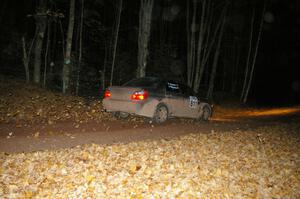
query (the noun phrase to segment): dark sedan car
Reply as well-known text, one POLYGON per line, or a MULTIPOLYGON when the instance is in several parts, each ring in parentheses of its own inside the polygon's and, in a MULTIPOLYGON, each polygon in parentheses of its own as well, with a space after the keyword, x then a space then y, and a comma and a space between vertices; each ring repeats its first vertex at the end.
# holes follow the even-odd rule
POLYGON ((133 114, 152 118, 155 122, 160 123, 164 122, 170 117, 180 117, 201 119, 206 121, 212 116, 212 109, 210 104, 201 101, 195 96, 190 88, 175 81, 169 81, 154 77, 145 77, 134 79, 121 86, 110 86, 105 92, 103 102, 104 109, 109 112, 116 113, 121 117, 126 117, 130 114, 133 114))

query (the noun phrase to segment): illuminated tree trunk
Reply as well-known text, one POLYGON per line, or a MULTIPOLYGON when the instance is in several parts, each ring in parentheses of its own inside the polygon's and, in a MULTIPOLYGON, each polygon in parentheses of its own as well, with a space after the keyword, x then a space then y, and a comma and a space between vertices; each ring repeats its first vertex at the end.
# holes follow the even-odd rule
POLYGON ((69 20, 66 44, 66 52, 64 57, 63 74, 63 92, 64 94, 68 92, 70 92, 70 84, 71 66, 72 66, 71 61, 71 55, 72 45, 73 33, 75 17, 74 15, 75 13, 75 0, 70 0, 69 20))
POLYGON ((42 58, 41 60, 42 54, 42 50, 44 37, 47 24, 47 17, 46 13, 47 9, 47 0, 39 0, 39 4, 36 9, 35 22, 36 22, 37 36, 35 43, 34 54, 34 68, 33 79, 35 83, 40 83, 41 73, 41 68, 42 58))
POLYGON ((79 49, 78 66, 77 70, 76 87, 76 95, 80 94, 79 93, 80 79, 80 74, 82 58, 82 36, 84 13, 84 0, 81 0, 81 11, 80 22, 79 39, 79 49))
POLYGON ((193 82, 194 68, 195 63, 194 59, 195 55, 195 40, 196 22, 196 9, 197 7, 194 0, 193 13, 192 22, 191 26, 189 21, 190 9, 189 11, 190 4, 190 0, 187 0, 187 17, 186 22, 187 40, 187 81, 189 86, 192 87, 193 82))
POLYGON ((245 72, 245 74, 242 90, 241 95, 241 99, 242 101, 245 95, 247 84, 249 81, 249 68, 251 55, 252 49, 253 35, 253 31, 255 15, 255 9, 253 8, 252 16, 251 21, 250 31, 249 42, 249 47, 247 57, 245 72))
MULTIPOLYGON (((193 1, 192 5, 193 9, 191 14, 192 18, 191 23, 189 19, 190 12, 189 8, 190 6, 188 1, 187 4, 187 48, 187 79, 188 85, 192 87, 195 93, 199 92, 200 84, 201 84, 205 69, 207 70, 207 64, 211 55, 212 50, 215 45, 222 22, 222 17, 224 17, 224 9, 219 15, 214 13, 214 8, 212 0, 205 0, 201 1, 193 1), (201 14, 198 14, 198 10, 197 7, 201 7, 201 14)), ((225 8, 227 3, 224 4, 225 8)))
POLYGON ((215 54, 211 73, 210 75, 209 86, 207 94, 207 98, 209 99, 213 98, 212 97, 214 86, 215 79, 217 67, 219 58, 221 43, 223 37, 225 21, 225 17, 223 17, 222 21, 222 25, 220 31, 218 39, 218 41, 215 54))
POLYGON ((47 30, 47 37, 46 48, 45 52, 44 65, 44 71, 43 84, 44 88, 46 86, 47 72, 48 59, 50 39, 51 27, 51 21, 48 21, 47 30))
POLYGON ((25 70, 26 79, 26 83, 29 83, 30 79, 29 65, 30 57, 30 50, 28 54, 27 53, 26 44, 24 36, 22 37, 22 41, 23 57, 23 63, 25 70))
POLYGON ((141 0, 141 5, 139 15, 139 24, 138 45, 138 60, 137 77, 144 77, 146 74, 146 70, 148 54, 149 54, 148 46, 149 38, 150 40, 151 26, 152 12, 154 0, 141 0))
POLYGON ((112 64, 111 69, 110 86, 112 86, 114 70, 115 62, 116 51, 117 49, 118 37, 120 22, 121 15, 122 9, 122 4, 123 0, 119 0, 118 15, 116 25, 115 32, 114 36, 115 36, 114 40, 113 53, 112 64))
POLYGON ((251 69, 248 84, 247 82, 247 87, 245 91, 245 93, 243 97, 243 103, 246 103, 248 98, 249 91, 252 83, 253 76, 255 65, 256 60, 257 56, 258 49, 261 38, 262 31, 263 27, 264 16, 266 7, 266 2, 265 0, 264 7, 262 13, 260 24, 258 35, 258 37, 256 43, 254 55, 252 61, 251 69))
MULTIPOLYGON (((209 21, 205 20, 206 13, 208 9, 206 8, 206 4, 207 0, 203 0, 202 7, 200 22, 200 27, 198 39, 197 48, 197 56, 195 62, 195 75, 193 89, 195 93, 198 93, 200 85, 202 78, 205 65, 203 63, 202 65, 203 53, 204 53, 203 44, 205 33, 206 30, 205 29, 208 24, 204 24, 208 22, 209 21)), ((196 2, 195 0, 194 2, 196 2)))

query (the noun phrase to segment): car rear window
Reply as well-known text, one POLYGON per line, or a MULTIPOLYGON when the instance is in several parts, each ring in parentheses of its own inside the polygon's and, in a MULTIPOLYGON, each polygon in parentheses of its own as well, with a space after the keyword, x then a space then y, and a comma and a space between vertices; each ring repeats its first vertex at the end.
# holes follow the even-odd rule
POLYGON ((134 79, 124 84, 123 86, 132 87, 157 87, 159 84, 159 79, 157 78, 152 78, 148 77, 146 78, 140 78, 134 79))

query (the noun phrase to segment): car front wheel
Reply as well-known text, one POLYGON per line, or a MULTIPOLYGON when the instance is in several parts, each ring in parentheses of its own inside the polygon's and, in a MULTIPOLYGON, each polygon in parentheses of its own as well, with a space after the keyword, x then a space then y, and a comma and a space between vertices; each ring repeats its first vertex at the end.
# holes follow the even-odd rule
POLYGON ((161 104, 157 106, 155 113, 153 118, 154 122, 158 123, 162 123, 166 121, 168 118, 168 108, 164 105, 161 104))
POLYGON ((211 115, 211 110, 208 106, 204 106, 202 110, 202 120, 204 121, 208 121, 211 115))

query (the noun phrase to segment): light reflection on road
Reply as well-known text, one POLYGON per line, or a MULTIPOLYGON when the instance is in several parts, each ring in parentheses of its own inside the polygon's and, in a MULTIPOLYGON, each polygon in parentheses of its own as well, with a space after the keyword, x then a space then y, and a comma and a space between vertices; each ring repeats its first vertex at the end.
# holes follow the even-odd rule
POLYGON ((267 109, 259 110, 249 111, 245 112, 245 116, 276 116, 287 115, 295 113, 300 112, 300 107, 290 107, 286 108, 277 108, 267 109))
POLYGON ((221 108, 217 109, 215 114, 212 118, 211 120, 214 121, 221 121, 228 122, 237 120, 239 118, 250 118, 259 117, 286 116, 299 113, 300 116, 300 106, 296 106, 294 107, 287 107, 275 108, 249 109, 245 109, 241 108, 239 109, 221 108))

